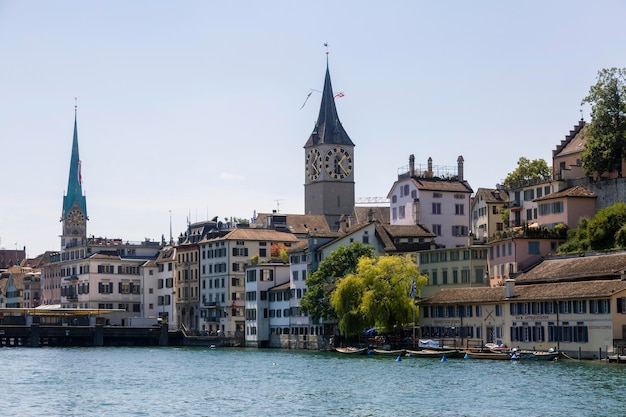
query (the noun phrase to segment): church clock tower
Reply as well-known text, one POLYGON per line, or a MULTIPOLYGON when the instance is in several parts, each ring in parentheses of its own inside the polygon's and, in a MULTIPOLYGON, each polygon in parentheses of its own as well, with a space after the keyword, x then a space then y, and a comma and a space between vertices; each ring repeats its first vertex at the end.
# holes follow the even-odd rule
POLYGON ((63 198, 63 206, 61 218, 62 225, 61 250, 65 250, 67 248, 86 244, 86 224, 88 220, 86 206, 86 199, 82 191, 82 186, 81 163, 79 155, 76 113, 75 107, 75 118, 72 149, 68 183, 66 194, 63 198))
POLYGON ((339 120, 336 107, 327 60, 326 73, 319 114, 314 129, 304 147, 305 151, 305 214, 320 214, 325 216, 331 229, 337 231, 341 215, 349 216, 353 213, 355 202, 354 160, 354 145, 339 120))

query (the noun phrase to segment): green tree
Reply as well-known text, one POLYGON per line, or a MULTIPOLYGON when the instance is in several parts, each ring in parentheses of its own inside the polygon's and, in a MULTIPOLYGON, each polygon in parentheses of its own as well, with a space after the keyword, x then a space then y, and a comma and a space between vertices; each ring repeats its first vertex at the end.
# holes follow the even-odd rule
POLYGON ((356 271, 358 260, 362 257, 374 257, 373 247, 365 245, 359 242, 354 242, 347 246, 343 246, 331 253, 324 259, 320 263, 316 271, 312 272, 306 279, 307 291, 303 296, 301 300, 301 307, 306 310, 311 318, 316 321, 321 318, 326 319, 333 319, 337 317, 335 312, 330 302, 330 295, 335 290, 338 279, 356 271))
POLYGON ((530 181, 546 181, 551 179, 552 172, 545 160, 541 159, 530 160, 524 157, 520 157, 517 164, 518 164, 516 169, 508 174, 504 181, 505 188, 514 188, 530 181))
POLYGON ((350 275, 339 281, 336 289, 331 295, 331 303, 337 314, 339 321, 339 328, 342 334, 349 337, 357 335, 367 328, 374 327, 390 332, 395 331, 400 331, 404 325, 411 322, 417 311, 414 301, 410 296, 412 284, 415 279, 417 292, 426 284, 427 278, 420 275, 414 259, 408 256, 382 256, 378 258, 363 257, 359 261, 356 273, 350 275))
POLYGON ((580 218, 576 228, 568 231, 568 238, 567 242, 559 247, 558 253, 570 253, 583 252, 593 250, 604 250, 625 247, 626 241, 626 203, 621 202, 602 209, 598 211, 593 219, 580 218))
POLYGON ((591 122, 587 127, 585 148, 581 157, 585 171, 588 175, 617 171, 621 178, 622 172, 622 162, 626 154, 626 69, 611 68, 599 71, 596 84, 590 88, 589 94, 583 99, 581 104, 589 103, 592 107, 591 114, 591 122))

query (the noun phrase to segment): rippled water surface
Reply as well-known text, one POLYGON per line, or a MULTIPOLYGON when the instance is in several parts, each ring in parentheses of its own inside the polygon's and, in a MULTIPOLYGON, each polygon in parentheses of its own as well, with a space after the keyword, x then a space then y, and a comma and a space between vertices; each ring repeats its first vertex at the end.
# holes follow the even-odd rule
POLYGON ((409 358, 397 362, 395 357, 341 356, 336 353, 268 350, 179 348, 1 348, 0 353, 0 416, 16 416, 340 416, 626 416, 626 366, 601 362, 519 362, 455 359, 444 362, 435 359, 409 358))

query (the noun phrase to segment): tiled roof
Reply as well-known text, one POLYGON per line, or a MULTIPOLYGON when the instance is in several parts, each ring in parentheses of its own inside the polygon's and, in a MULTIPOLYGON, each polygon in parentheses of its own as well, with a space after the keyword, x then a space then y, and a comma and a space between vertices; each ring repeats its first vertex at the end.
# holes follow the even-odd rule
MULTIPOLYGON (((213 240, 223 240, 264 241, 287 242, 298 242, 298 238, 294 235, 290 233, 282 232, 270 229, 242 228, 236 228, 223 237, 215 239, 213 240)), ((208 240, 204 240, 201 242, 205 242, 208 240)))
POLYGON ((597 196, 592 192, 586 188, 581 186, 575 186, 564 189, 558 192, 552 193, 536 199, 533 201, 542 201, 560 198, 567 198, 565 197, 574 198, 596 198, 597 196))
POLYGON ((606 278, 616 278, 620 277, 621 273, 626 270, 626 252, 620 252, 609 254, 584 254, 584 256, 569 256, 549 258, 544 259, 542 262, 527 272, 523 273, 516 277, 516 282, 521 284, 525 283, 544 282, 553 282, 557 281, 606 278))
POLYGON ((370 221, 379 221, 377 222, 389 224, 390 222, 390 207, 388 206, 383 207, 377 206, 356 206, 354 209, 354 219, 356 224, 366 223, 370 221), (370 219, 370 213, 371 215, 371 220, 370 219))
POLYGON ((481 195, 483 197, 483 201, 487 203, 503 203, 508 201, 508 193, 504 190, 485 188, 479 188, 474 199, 478 199, 481 195))
MULTIPOLYGON (((330 231, 327 221, 324 215, 300 214, 289 214, 259 213, 255 222, 255 224, 263 227, 268 227, 269 221, 268 217, 278 216, 286 218, 286 225, 288 230, 293 233, 303 235, 313 230, 322 231, 330 231)), ((250 227, 252 230, 254 227, 250 227)))
POLYGON ((428 238, 435 238, 436 236, 430 229, 423 225, 395 225, 383 224, 382 227, 393 237, 405 237, 428 238))
POLYGON ((598 280, 594 281, 564 282, 555 283, 526 285, 515 285, 513 291, 514 297, 506 299, 506 287, 486 287, 443 289, 432 296, 420 301, 422 305, 473 303, 494 303, 508 301, 554 300, 609 297, 618 292, 626 290, 626 282, 619 280, 598 280))
MULTIPOLYGON (((472 189, 467 181, 463 181, 446 179, 442 179, 437 177, 429 178, 415 176, 410 178, 411 181, 417 189, 422 190, 434 191, 449 192, 472 193, 472 189)), ((396 181, 391 188, 386 198, 391 198, 392 195, 398 184, 407 181, 406 177, 396 181)))

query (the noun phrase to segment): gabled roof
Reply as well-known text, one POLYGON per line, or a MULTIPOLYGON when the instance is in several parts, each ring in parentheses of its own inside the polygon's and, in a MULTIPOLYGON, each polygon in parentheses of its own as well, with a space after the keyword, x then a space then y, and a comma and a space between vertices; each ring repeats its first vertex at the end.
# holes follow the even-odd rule
POLYGON ((492 204, 503 203, 508 201, 508 194, 505 190, 486 188, 479 188, 475 196, 475 200, 478 200, 479 197, 482 197, 482 201, 483 201, 487 204, 492 204))
POLYGON ((564 189, 558 192, 552 193, 535 199, 534 201, 540 201, 551 200, 559 198, 598 198, 595 194, 586 188, 582 186, 575 186, 564 189))
POLYGON ((298 238, 294 234, 268 229, 244 228, 236 228, 225 235, 225 236, 213 239, 205 239, 199 243, 204 243, 209 241, 226 240, 257 241, 291 242, 296 243, 298 242, 298 238))
POLYGON ((312 231, 327 232, 331 231, 324 215, 304 214, 261 213, 259 213, 255 221, 251 226, 250 229, 257 228, 268 228, 271 224, 275 226, 275 222, 270 222, 270 219, 279 218, 284 218, 285 222, 285 229, 297 235, 303 236, 312 231))
POLYGON ((390 206, 379 207, 381 206, 355 206, 354 208, 353 217, 356 224, 366 223, 372 221, 377 221, 381 223, 390 223, 390 206))
POLYGON ((586 140, 585 133, 587 129, 584 120, 580 120, 578 124, 574 127, 560 144, 552 152, 553 158, 582 152, 584 149, 586 140))
POLYGON ((384 246, 385 253, 402 253, 413 252, 430 249, 432 240, 437 236, 425 226, 421 225, 397 225, 381 224, 377 225, 376 232, 379 239, 384 246), (413 238, 412 242, 399 240, 404 238, 413 238))
POLYGON ((554 300, 610 297, 619 291, 626 291, 626 282, 619 280, 603 280, 599 281, 564 282, 556 283, 515 286, 513 291, 514 297, 506 299, 506 287, 482 287, 443 289, 419 303, 423 305, 445 305, 467 303, 498 303, 508 301, 517 302, 539 300, 554 300))
POLYGON ((585 280, 596 279, 619 279, 621 275, 626 269, 626 252, 619 252, 608 254, 585 254, 582 256, 571 255, 551 258, 547 258, 530 270, 521 274, 516 277, 516 283, 520 284, 531 283, 565 281, 585 280))
POLYGON ((335 103, 335 98, 333 93, 329 70, 327 61, 326 73, 319 114, 312 133, 305 145, 305 147, 313 146, 321 143, 326 144, 333 144, 354 146, 339 120, 335 103))

